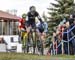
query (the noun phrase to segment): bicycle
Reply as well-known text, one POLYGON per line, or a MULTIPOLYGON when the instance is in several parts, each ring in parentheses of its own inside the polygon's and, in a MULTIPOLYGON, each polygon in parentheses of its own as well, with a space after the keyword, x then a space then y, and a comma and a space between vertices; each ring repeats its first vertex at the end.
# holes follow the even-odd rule
POLYGON ((36 27, 34 30, 32 29, 34 31, 31 31, 31 38, 29 39, 32 39, 33 43, 33 54, 37 53, 36 52, 36 47, 37 47, 41 54, 42 56, 43 54, 43 49, 44 51, 43 46, 43 42, 39 36, 40 40, 35 39, 37 38, 37 33, 36 35, 37 31, 36 33, 36 27), (38 43, 38 42, 39 42, 40 43, 38 43), (39 47, 38 45, 39 44, 39 47))
POLYGON ((45 44, 44 46, 45 42, 45 36, 46 38, 45 34, 42 33, 47 33, 45 31, 45 27, 44 23, 42 24, 38 24, 37 28, 38 26, 38 31, 39 35, 38 33, 39 37, 39 38, 37 42, 39 43, 37 43, 38 49, 38 50, 42 56, 44 53, 44 48, 45 44), (43 38, 42 39, 42 37, 43 37, 43 38))
POLYGON ((33 54, 35 54, 36 46, 36 28, 32 29, 31 27, 31 30, 29 34, 28 35, 29 40, 33 42, 31 42, 31 47, 33 47, 33 54))
MULTIPOLYGON (((30 32, 27 34, 27 36, 25 36, 25 35, 23 36, 24 37, 23 40, 24 40, 24 43, 23 44, 24 46, 27 46, 23 48, 26 48, 27 49, 27 54, 29 52, 29 49, 30 47, 33 47, 33 51, 32 50, 33 54, 35 54, 35 51, 36 51, 36 47, 38 47, 38 45, 36 45, 40 43, 40 45, 39 45, 40 47, 39 47, 40 49, 38 49, 43 56, 43 51, 44 49, 43 49, 43 43, 42 43, 43 41, 41 40, 41 38, 39 37, 40 38, 39 40, 36 40, 36 35, 38 35, 36 34, 36 27, 33 30, 32 27, 30 28, 30 32), (38 43, 38 41, 40 42, 38 43), (27 44, 25 45, 25 44, 27 44), (26 40, 26 41, 25 40, 26 40), (26 43, 25 43, 26 42, 26 43)), ((24 50, 25 51, 25 49, 24 50)), ((28 28, 28 27, 27 27, 28 28)))

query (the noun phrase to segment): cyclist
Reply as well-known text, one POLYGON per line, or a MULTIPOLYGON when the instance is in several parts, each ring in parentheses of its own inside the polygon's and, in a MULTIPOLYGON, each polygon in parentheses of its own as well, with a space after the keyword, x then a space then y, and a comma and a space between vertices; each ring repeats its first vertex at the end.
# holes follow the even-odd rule
MULTIPOLYGON (((34 33, 32 32, 36 31, 36 22, 35 21, 37 17, 41 24, 42 23, 43 23, 41 18, 39 14, 36 10, 36 7, 34 6, 30 6, 29 11, 27 14, 27 22, 29 30, 28 28, 29 32, 30 31, 28 35, 28 36, 33 35, 30 33, 34 33)), ((35 53, 35 48, 36 46, 33 40, 33 50, 34 48, 33 53, 35 53)), ((35 38, 31 39, 34 40, 34 39, 35 38)))
POLYGON ((37 32, 39 37, 41 37, 41 40, 45 41, 46 35, 48 32, 48 26, 47 22, 43 22, 43 23, 42 25, 39 21, 39 23, 37 23, 36 27, 37 25, 37 32))
POLYGON ((24 14, 23 13, 22 18, 19 19, 19 31, 22 31, 26 29, 25 26, 26 19, 25 21, 26 15, 24 14))
POLYGON ((43 24, 41 24, 40 22, 36 24, 37 28, 37 34, 39 38, 37 41, 37 43, 38 51, 42 53, 43 55, 43 49, 45 46, 46 35, 48 31, 48 26, 47 22, 43 22, 43 24), (41 48, 41 52, 40 50, 41 48))
POLYGON ((26 24, 26 19, 25 21, 26 17, 26 14, 24 14, 23 13, 22 18, 19 19, 19 24, 18 28, 19 26, 19 30, 20 42, 24 45, 22 46, 23 48, 25 53, 26 41, 26 39, 28 34, 26 24))

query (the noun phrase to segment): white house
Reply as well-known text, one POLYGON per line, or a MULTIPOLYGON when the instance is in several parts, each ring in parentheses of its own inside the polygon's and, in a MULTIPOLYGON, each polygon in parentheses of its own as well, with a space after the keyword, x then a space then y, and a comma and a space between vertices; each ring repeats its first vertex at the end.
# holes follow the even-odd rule
MULTIPOLYGON (((7 44, 6 47, 7 50, 12 51, 13 49, 17 52, 22 52, 22 45, 23 44, 19 43, 19 39, 18 28, 18 24, 17 24, 19 19, 20 18, 16 16, 8 13, 6 12, 0 11, 0 38, 2 38, 2 41, 3 39, 6 43, 7 44)), ((0 39, 0 43, 1 44, 3 44, 1 41, 0 39)), ((3 46, 1 45, 0 45, 0 47, 3 46)), ((2 50, 1 49, 1 51, 2 51, 2 50)))

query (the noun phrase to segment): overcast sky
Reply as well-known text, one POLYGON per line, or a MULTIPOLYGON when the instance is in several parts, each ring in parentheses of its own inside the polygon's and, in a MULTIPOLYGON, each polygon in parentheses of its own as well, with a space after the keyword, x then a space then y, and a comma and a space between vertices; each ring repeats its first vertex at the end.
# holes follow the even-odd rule
POLYGON ((22 13, 27 13, 29 11, 29 7, 33 5, 36 6, 38 12, 41 14, 45 11, 47 14, 47 8, 49 7, 50 3, 50 2, 54 2, 54 0, 0 0, 0 10, 5 10, 3 11, 15 9, 17 10, 17 15, 20 16, 21 16, 22 13))

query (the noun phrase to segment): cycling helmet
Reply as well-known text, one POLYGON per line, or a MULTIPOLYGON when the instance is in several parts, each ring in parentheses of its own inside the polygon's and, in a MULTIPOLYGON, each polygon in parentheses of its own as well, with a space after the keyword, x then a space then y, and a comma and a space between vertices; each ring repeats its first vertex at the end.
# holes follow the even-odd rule
POLYGON ((22 18, 26 18, 26 14, 24 14, 26 13, 22 14, 22 18))
POLYGON ((35 11, 36 10, 35 6, 30 6, 29 10, 30 8, 30 11, 35 11))

